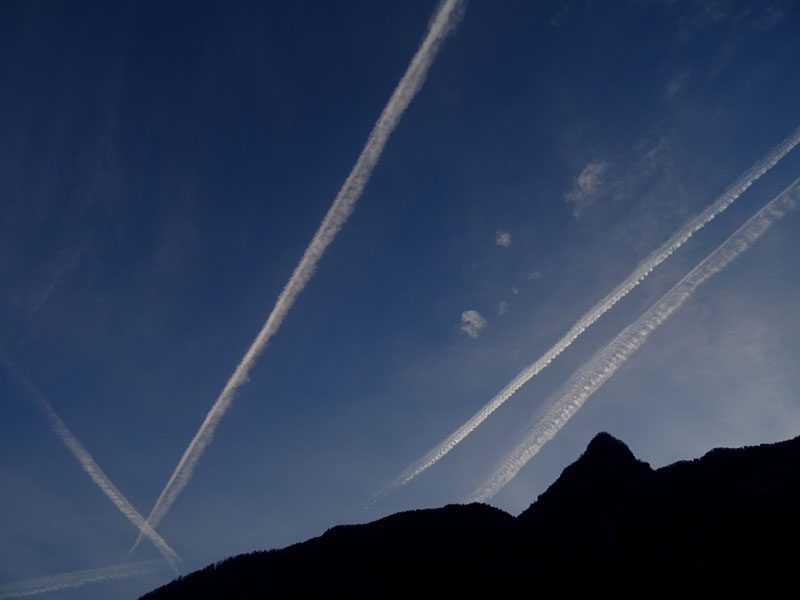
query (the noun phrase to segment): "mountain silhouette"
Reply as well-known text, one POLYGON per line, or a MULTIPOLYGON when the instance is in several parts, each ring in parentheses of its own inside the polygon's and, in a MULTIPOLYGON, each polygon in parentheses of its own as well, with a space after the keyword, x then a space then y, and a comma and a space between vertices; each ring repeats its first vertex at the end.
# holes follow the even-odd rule
POLYGON ((398 513, 368 524, 337 526, 316 538, 284 548, 232 557, 180 578, 143 596, 142 600, 312 597, 320 595, 350 598, 421 597, 499 597, 515 594, 554 593, 559 596, 604 590, 624 595, 737 592, 756 586, 762 592, 793 583, 800 553, 800 437, 783 442, 736 449, 715 449, 698 459, 680 462, 655 470, 635 457, 624 443, 605 432, 592 439, 585 452, 518 518, 485 504, 456 505, 398 513))

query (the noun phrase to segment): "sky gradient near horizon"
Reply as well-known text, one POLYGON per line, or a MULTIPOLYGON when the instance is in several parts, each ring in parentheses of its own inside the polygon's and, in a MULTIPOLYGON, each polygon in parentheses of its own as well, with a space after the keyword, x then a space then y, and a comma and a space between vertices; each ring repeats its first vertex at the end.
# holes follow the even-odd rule
MULTIPOLYGON (((800 173, 800 150, 795 149, 677 251, 437 464, 360 514, 365 501, 467 420, 526 366, 538 358, 645 257, 800 124, 800 5, 795 1, 469 1, 388 143, 354 211, 240 390, 182 494, 156 529, 188 572, 229 555, 297 543, 337 524, 458 501, 475 488, 516 441, 544 401, 577 369, 800 173)), ((17 581, 40 578, 44 587, 85 578, 87 585, 41 593, 55 600, 134 597, 174 577, 148 539, 126 560, 138 531, 98 488, 55 433, 35 396, 39 393, 138 513, 146 517, 190 441, 268 315, 353 165, 421 41, 439 3, 432 1, 277 2, 6 2, 0 5, 0 389, 0 596, 17 581)), ((793 211, 684 303, 490 503, 516 515, 534 501, 600 430, 609 431, 655 467, 702 454, 712 448, 777 441, 800 435, 800 211, 793 211)))

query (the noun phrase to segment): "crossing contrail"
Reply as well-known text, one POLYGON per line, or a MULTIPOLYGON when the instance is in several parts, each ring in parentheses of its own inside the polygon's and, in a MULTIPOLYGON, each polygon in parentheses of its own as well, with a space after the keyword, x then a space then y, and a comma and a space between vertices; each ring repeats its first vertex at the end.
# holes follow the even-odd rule
MULTIPOLYGON (((398 124, 404 112, 421 87, 444 39, 456 24, 463 7, 462 0, 443 0, 429 23, 427 34, 374 126, 363 149, 350 173, 288 282, 279 297, 266 322, 216 400, 196 434, 187 448, 156 502, 147 520, 149 525, 157 526, 192 476, 200 457, 214 435, 215 429, 233 401, 237 390, 247 381, 251 369, 271 338, 276 333, 296 299, 311 278, 322 255, 351 214, 379 159, 389 137, 398 124)), ((135 549, 142 537, 141 532, 131 551, 135 549)))
POLYGON ((152 528, 109 479, 87 450, 67 427, 38 388, 15 368, 13 363, 0 347, 0 364, 34 403, 38 406, 55 433, 73 454, 84 470, 101 490, 122 513, 126 517, 130 520, 143 535, 150 539, 171 567, 176 570, 180 559, 176 553, 156 531, 152 528))
POLYGON ((28 597, 40 594, 64 589, 80 587, 87 584, 146 575, 156 571, 163 565, 158 561, 146 561, 140 562, 123 564, 101 568, 76 571, 18 581, 0 586, 0 600, 28 597))
POLYGON ((725 267, 763 235, 771 225, 788 211, 796 207, 800 197, 800 177, 768 203, 692 270, 639 318, 627 327, 572 376, 550 399, 546 404, 550 406, 542 418, 534 422, 517 446, 502 460, 485 482, 466 498, 464 502, 483 502, 491 498, 507 484, 530 459, 538 453, 545 443, 552 439, 595 391, 600 388, 633 353, 640 348, 650 334, 682 305, 698 286, 725 267))
POLYGON ((422 457, 405 469, 387 486, 372 496, 366 503, 367 508, 399 487, 407 483, 440 460, 524 385, 548 365, 591 325, 643 280, 655 268, 665 260, 694 234, 723 211, 800 142, 800 126, 786 138, 741 175, 710 205, 701 213, 684 224, 666 241, 641 262, 622 282, 583 315, 558 342, 536 361, 524 369, 508 384, 470 419, 422 457))

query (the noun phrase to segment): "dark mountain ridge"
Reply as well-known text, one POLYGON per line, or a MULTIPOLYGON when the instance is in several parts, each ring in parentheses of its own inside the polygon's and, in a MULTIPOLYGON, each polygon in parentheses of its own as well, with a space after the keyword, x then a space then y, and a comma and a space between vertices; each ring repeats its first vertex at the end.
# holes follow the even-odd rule
POLYGON ((529 591, 571 593, 606 588, 633 593, 657 581, 660 589, 699 586, 715 590, 741 590, 741 585, 790 582, 800 555, 800 520, 796 515, 800 499, 800 438, 754 447, 712 450, 700 459, 679 462, 656 470, 634 457, 626 445, 605 432, 593 438, 585 452, 526 510, 517 517, 480 503, 398 513, 368 524, 336 526, 319 537, 284 548, 233 557, 176 580, 148 594, 143 599, 303 597, 322 594, 356 598, 432 595, 482 597, 529 591))

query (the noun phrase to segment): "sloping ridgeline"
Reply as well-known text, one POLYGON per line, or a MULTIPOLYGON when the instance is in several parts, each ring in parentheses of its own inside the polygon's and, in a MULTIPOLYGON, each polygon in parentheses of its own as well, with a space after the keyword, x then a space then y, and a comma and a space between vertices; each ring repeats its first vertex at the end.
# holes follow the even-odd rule
POLYGON ((500 597, 511 594, 572 593, 605 590, 628 595, 667 591, 698 592, 743 591, 742 585, 756 585, 763 591, 788 582, 793 590, 800 552, 800 437, 785 442, 738 449, 717 449, 696 460, 676 463, 657 470, 636 459, 624 443, 603 432, 593 439, 586 450, 529 508, 517 517, 481 503, 399 513, 368 524, 335 527, 319 537, 283 549, 236 556, 174 581, 142 597, 147 600, 308 597, 322 596, 354 598, 415 597, 500 597))

